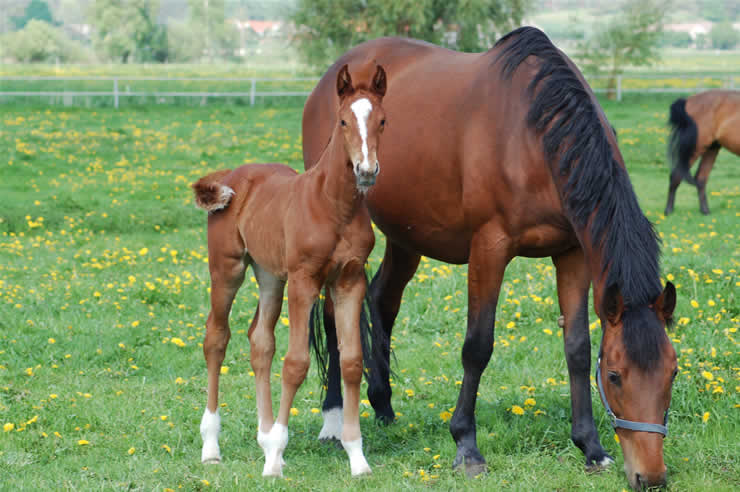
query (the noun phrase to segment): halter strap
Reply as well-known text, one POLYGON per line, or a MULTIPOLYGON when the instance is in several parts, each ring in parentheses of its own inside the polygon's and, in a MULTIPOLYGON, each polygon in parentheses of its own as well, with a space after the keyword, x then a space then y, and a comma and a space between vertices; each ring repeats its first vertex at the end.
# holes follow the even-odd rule
POLYGON ((601 358, 599 356, 596 371, 596 380, 602 402, 613 428, 622 428, 635 431, 649 432, 662 434, 664 437, 668 435, 668 430, 667 426, 669 409, 665 410, 663 425, 659 424, 638 422, 631 421, 618 418, 611 409, 604 393, 600 372, 600 366, 601 358))

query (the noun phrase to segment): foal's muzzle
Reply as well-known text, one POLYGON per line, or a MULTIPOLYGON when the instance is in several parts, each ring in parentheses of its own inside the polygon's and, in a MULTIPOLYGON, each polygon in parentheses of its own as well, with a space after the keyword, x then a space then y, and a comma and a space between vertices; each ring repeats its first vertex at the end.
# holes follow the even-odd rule
POLYGON ((377 160, 373 169, 368 171, 361 166, 361 164, 356 164, 354 167, 354 173, 355 171, 357 185, 361 190, 366 191, 367 189, 375 184, 377 177, 379 173, 379 165, 377 160))

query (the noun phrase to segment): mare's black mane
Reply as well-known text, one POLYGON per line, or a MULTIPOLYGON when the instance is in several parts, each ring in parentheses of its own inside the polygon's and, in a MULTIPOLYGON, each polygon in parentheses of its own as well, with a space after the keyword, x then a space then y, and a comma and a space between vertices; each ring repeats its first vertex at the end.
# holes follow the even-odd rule
POLYGON ((606 133, 609 128, 604 126, 589 88, 583 84, 564 56, 541 30, 530 27, 522 27, 501 38, 494 48, 503 47, 493 63, 502 62, 502 77, 509 80, 519 65, 530 56, 538 58, 539 68, 526 89, 532 101, 527 116, 527 124, 542 136, 544 153, 560 192, 566 211, 576 230, 586 231, 601 253, 601 265, 606 274, 606 287, 617 285, 624 300, 623 335, 626 350, 631 359, 643 368, 649 368, 657 361, 665 335, 656 315, 648 307, 661 293, 659 259, 660 243, 652 225, 642 212, 625 168, 618 161, 606 133))

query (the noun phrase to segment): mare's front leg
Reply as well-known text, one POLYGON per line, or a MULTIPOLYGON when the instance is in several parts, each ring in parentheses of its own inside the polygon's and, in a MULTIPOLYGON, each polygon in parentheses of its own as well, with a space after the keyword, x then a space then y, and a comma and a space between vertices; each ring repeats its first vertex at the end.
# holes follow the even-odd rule
POLYGON ((369 292, 370 313, 373 326, 373 360, 365 362, 369 372, 368 385, 368 397, 375 412, 377 420, 383 423, 392 423, 396 416, 391 404, 392 392, 389 379, 390 373, 390 339, 394 323, 399 311, 404 290, 416 271, 420 261, 420 255, 408 251, 388 240, 382 262, 370 285, 369 292))
POLYGON ((700 206, 700 210, 704 215, 708 215, 710 211, 707 200, 706 193, 706 187, 710 173, 713 167, 718 154, 721 148, 719 145, 711 145, 703 155, 696 173, 695 178, 700 206))
POLYGON ((328 361, 327 368, 326 395, 322 407, 323 425, 318 437, 319 441, 340 441, 343 422, 343 404, 341 386, 341 374, 334 309, 334 305, 328 292, 325 300, 323 313, 320 313, 323 318, 323 325, 325 332, 328 361))
POLYGON ((202 463, 219 463, 221 458, 218 440, 220 429, 220 417, 218 411, 218 392, 220 371, 230 337, 230 331, 228 318, 234 298, 244 279, 245 264, 240 256, 224 254, 218 250, 214 251, 209 245, 209 264, 211 279, 211 308, 206 325, 206 332, 203 349, 207 365, 208 377, 208 390, 207 407, 203 415, 200 426, 200 432, 203 440, 202 455, 202 463))
MULTIPOLYGON (((256 398, 258 417, 258 429, 257 440, 266 457, 273 453, 272 449, 276 444, 270 437, 274 422, 270 381, 272 362, 275 350, 275 342, 274 329, 281 312, 284 287, 285 282, 263 269, 258 264, 253 264, 253 268, 259 289, 259 301, 256 313, 249 330, 248 335, 250 343, 250 362, 255 374, 256 398)), ((274 466, 271 462, 269 468, 266 463, 263 473, 271 474, 274 466)))
POLYGON ((472 239, 468 271, 468 319, 467 330, 462 350, 462 360, 464 372, 462 384, 456 408, 450 423, 450 430, 457 447, 457 452, 453 465, 454 469, 464 465, 466 473, 470 478, 486 471, 486 463, 477 446, 476 433, 475 410, 478 390, 481 376, 489 361, 493 351, 495 314, 498 297, 505 268, 512 256, 510 239, 495 226, 490 225, 478 231, 472 239))
POLYGON ((587 467, 604 467, 610 465, 615 460, 602 448, 593 417, 590 385, 591 361, 591 349, 588 322, 588 304, 590 281, 590 273, 581 248, 574 248, 566 253, 552 258, 556 267, 558 296, 563 323, 564 347, 570 382, 572 417, 572 426, 571 437, 576 446, 585 454, 587 467))
POLYGON ((282 476, 283 452, 288 442, 288 424, 291 408, 297 391, 307 375, 310 363, 308 322, 312 306, 319 294, 321 283, 311 276, 300 272, 288 275, 288 293, 290 328, 288 350, 284 358, 282 374, 282 388, 280 405, 277 418, 266 439, 264 476, 282 476))
POLYGON ((340 353, 339 358, 345 393, 341 442, 350 460, 351 474, 355 476, 372 472, 362 451, 362 440, 359 417, 360 386, 363 373, 363 360, 360 327, 360 317, 366 289, 364 271, 364 266, 359 260, 346 264, 332 291, 332 296, 335 300, 335 315, 338 344, 340 353))

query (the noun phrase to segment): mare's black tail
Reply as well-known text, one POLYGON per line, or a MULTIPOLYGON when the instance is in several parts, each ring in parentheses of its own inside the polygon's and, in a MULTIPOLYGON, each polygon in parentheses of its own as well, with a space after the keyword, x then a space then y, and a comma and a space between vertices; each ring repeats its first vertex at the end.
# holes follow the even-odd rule
MULTIPOLYGON (((383 328, 381 324, 380 317, 374 314, 369 295, 369 277, 366 269, 366 282, 368 287, 363 302, 360 320, 360 330, 363 358, 363 372, 366 380, 371 387, 379 387, 382 374, 389 374, 389 362, 382 354, 386 353, 390 342, 383 334, 383 328)), ((318 372, 322 387, 322 392, 327 387, 329 354, 328 348, 325 338, 324 318, 325 314, 325 300, 322 296, 313 306, 309 322, 309 342, 316 360, 318 372)))
POLYGON ((696 124, 692 117, 686 112, 686 99, 680 98, 671 105, 669 123, 671 126, 671 130, 668 147, 668 155, 671 162, 672 169, 679 172, 684 180, 691 184, 696 186, 695 178, 690 174, 691 159, 696 147, 698 135, 698 129, 696 124))

